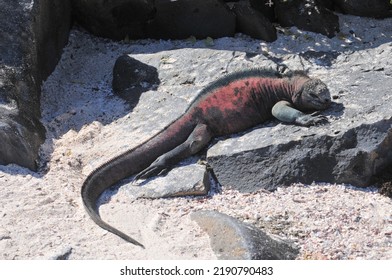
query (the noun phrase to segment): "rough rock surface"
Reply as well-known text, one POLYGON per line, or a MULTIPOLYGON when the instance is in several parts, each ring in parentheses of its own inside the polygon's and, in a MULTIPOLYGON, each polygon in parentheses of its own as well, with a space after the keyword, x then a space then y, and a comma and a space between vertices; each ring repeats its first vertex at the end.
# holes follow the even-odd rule
POLYGON ((219 0, 212 0, 208 1, 202 0, 181 0, 177 1, 165 0, 160 0, 155 3, 157 12, 155 18, 148 23, 146 27, 146 37, 150 38, 165 39, 184 39, 193 36, 197 38, 204 38, 209 37, 216 38, 229 36, 233 36, 235 32, 235 16, 223 2, 219 0))
POLYGON ((112 0, 108 1, 96 0, 90 1, 72 0, 75 17, 80 24, 95 35, 110 38, 117 40, 145 38, 170 39, 183 39, 192 36, 199 38, 233 36, 235 31, 235 17, 224 3, 219 0, 203 1, 205 0, 180 0, 176 1, 166 0, 152 1, 154 0, 112 0))
POLYGON ((317 0, 271 1, 267 2, 250 0, 232 1, 213 0, 209 1, 199 0, 161 0, 157 1, 149 0, 112 0, 108 1, 96 0, 90 1, 72 0, 76 21, 95 35, 120 40, 147 38, 166 39, 184 39, 193 36, 197 38, 204 38, 208 37, 217 38, 229 36, 233 36, 235 32, 242 32, 258 39, 262 39, 270 42, 276 40, 275 30, 271 22, 277 23, 283 26, 296 26, 301 29, 316 32, 332 37, 339 29, 337 16, 328 8, 332 8, 332 2, 317 0), (230 10, 234 6, 235 15, 230 10))
POLYGON ((256 227, 242 222, 234 218, 216 211, 199 211, 191 213, 191 218, 198 223, 201 228, 207 232, 210 238, 211 246, 219 259, 232 260, 290 260, 295 259, 298 254, 298 249, 290 243, 279 238, 270 236, 256 227))
POLYGON ((141 182, 134 182, 127 184, 121 184, 127 191, 132 198, 158 198, 195 195, 207 195, 211 187, 213 180, 207 170, 205 165, 197 164, 193 161, 186 160, 183 164, 185 165, 179 166, 164 176, 162 176, 141 182), (177 183, 180 179, 181 184, 177 183))
POLYGON ((374 184, 378 187, 379 191, 381 194, 386 196, 392 198, 392 165, 389 165, 374 178, 374 184))
POLYGON ((83 0, 72 0, 73 13, 77 21, 85 28, 96 35, 117 40, 122 40, 127 37, 132 38, 144 38, 144 25, 155 16, 156 10, 154 4, 154 0, 91 0, 87 1, 83 0))
POLYGON ((333 0, 316 0, 317 4, 322 6, 332 11, 335 10, 335 5, 333 0))
POLYGON ((295 0, 291 1, 276 1, 276 6, 275 11, 278 22, 283 26, 295 26, 303 30, 321 33, 331 38, 339 31, 339 18, 333 12, 318 4, 318 2, 314 0, 295 0))
POLYGON ((270 20, 273 21, 275 21, 275 11, 274 13, 275 7, 275 1, 269 1, 249 0, 242 0, 242 2, 249 2, 251 6, 252 7, 256 10, 261 12, 266 17, 270 20))
POLYGON ((382 18, 392 16, 392 3, 388 0, 332 0, 338 8, 345 13, 354 15, 370 17, 378 18, 382 18))
POLYGON ((0 2, 0 141, 0 164, 16 163, 35 170, 39 147, 44 140, 44 129, 39 121, 40 115, 40 89, 41 83, 53 70, 60 56, 62 48, 67 41, 70 25, 70 1, 51 1, 47 0, 33 1, 16 1, 6 0, 0 2))
POLYGON ((133 58, 128 55, 122 55, 117 59, 115 64, 113 68, 113 80, 112 82, 113 92, 117 95, 131 103, 137 103, 142 93, 158 86, 160 82, 156 68, 145 64, 133 58))
POLYGON ((265 41, 270 42, 277 40, 276 28, 272 24, 267 17, 257 10, 253 9, 248 2, 239 2, 234 4, 232 9, 236 16, 236 28, 237 32, 240 32, 248 35, 256 39, 261 39, 265 41))

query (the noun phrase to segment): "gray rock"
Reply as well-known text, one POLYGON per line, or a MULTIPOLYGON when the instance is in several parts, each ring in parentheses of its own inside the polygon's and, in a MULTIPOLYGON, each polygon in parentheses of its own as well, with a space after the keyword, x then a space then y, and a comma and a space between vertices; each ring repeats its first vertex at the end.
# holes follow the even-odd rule
POLYGON ((128 37, 132 39, 144 38, 144 26, 148 20, 154 18, 156 10, 154 4, 154 0, 91 0, 87 1, 81 0, 72 0, 73 13, 78 23, 92 33, 98 36, 105 37, 117 40, 122 40, 128 37))
POLYGON ((219 141, 208 150, 207 159, 220 183, 225 186, 230 186, 244 192, 251 192, 261 188, 273 190, 280 186, 288 185, 296 182, 309 183, 315 182, 346 183, 358 186, 367 186, 372 183, 372 178, 392 163, 391 143, 392 139, 392 108, 390 104, 390 90, 392 86, 392 64, 385 58, 392 54, 391 44, 387 43, 377 48, 357 52, 353 54, 341 54, 336 59, 334 73, 325 81, 330 89, 336 102, 332 108, 322 113, 329 117, 329 125, 307 128, 283 124, 273 121, 245 134, 219 141), (341 77, 345 77, 343 82, 341 77))
POLYGON ((320 33, 331 38, 339 31, 339 17, 323 6, 319 5, 317 1, 313 0, 294 0, 292 1, 276 1, 276 6, 275 11, 278 23, 284 26, 295 26, 303 30, 320 33))
POLYGON ((160 0, 155 2, 157 11, 156 17, 146 26, 146 35, 151 38, 168 39, 183 39, 192 36, 199 38, 204 38, 209 37, 216 38, 229 36, 233 36, 235 32, 235 16, 223 2, 219 0, 212 0, 208 1, 202 0, 180 0, 176 1, 166 0, 160 0))
POLYGON ((220 259, 265 260, 286 260, 295 259, 299 251, 293 244, 276 237, 270 236, 254 226, 242 222, 225 214, 214 211, 199 211, 191 214, 191 218, 198 223, 201 228, 207 232, 210 238, 211 246, 218 258, 220 259))
POLYGON ((136 103, 142 93, 153 88, 157 87, 160 83, 157 70, 155 67, 148 65, 128 55, 121 55, 116 61, 113 70, 113 77, 112 86, 115 94, 128 101, 132 103, 136 103))
POLYGON ((0 164, 7 164, 14 163, 27 168, 34 170, 37 168, 37 164, 38 150, 43 141, 44 136, 42 127, 38 122, 30 122, 19 115, 10 115, 4 114, 4 110, 0 110, 0 164))
POLYGON ((388 197, 392 198, 392 165, 389 165, 379 174, 374 178, 374 183, 379 189, 380 194, 384 195, 388 197))
POLYGON ((260 12, 252 8, 248 2, 239 2, 235 3, 232 10, 236 15, 236 23, 237 31, 248 35, 256 39, 261 39, 270 42, 275 41, 277 38, 276 29, 272 24, 267 17, 266 17, 260 12))
POLYGON ((211 181, 209 173, 206 169, 206 166, 194 163, 191 165, 188 159, 188 164, 178 166, 165 176, 160 176, 141 182, 136 185, 129 183, 123 185, 130 197, 135 198, 154 198, 171 197, 191 195, 206 195, 210 189, 211 185, 211 181))
POLYGON ((392 3, 388 0, 332 0, 338 8, 345 13, 360 16, 372 17, 377 18, 384 18, 392 15, 392 3))
POLYGON ((338 52, 330 51, 319 51, 307 50, 309 51, 302 52, 298 55, 306 60, 311 62, 316 65, 323 66, 328 66, 328 67, 332 66, 334 62, 339 55, 339 53, 338 52))
POLYGON ((70 246, 64 246, 60 248, 56 252, 52 252, 44 259, 51 260, 68 260, 70 256, 72 253, 73 248, 70 246))
POLYGON ((45 132, 43 127, 39 121, 40 115, 40 89, 41 83, 51 72, 57 63, 63 47, 67 42, 71 19, 70 10, 70 2, 57 0, 21 1, 4 0, 0 2, 0 141, 0 164, 16 163, 32 169, 36 169, 36 161, 40 145, 43 141, 45 132))

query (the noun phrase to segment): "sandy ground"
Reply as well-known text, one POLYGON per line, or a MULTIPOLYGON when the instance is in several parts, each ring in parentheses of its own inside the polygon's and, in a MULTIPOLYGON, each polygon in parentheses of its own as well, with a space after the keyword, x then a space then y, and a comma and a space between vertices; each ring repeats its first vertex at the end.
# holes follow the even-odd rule
MULTIPOLYGON (((316 50, 350 50, 357 47, 364 48, 363 39, 376 45, 391 40, 391 20, 382 21, 346 16, 342 18, 342 34, 332 39, 320 35, 298 31, 295 27, 284 32, 275 43, 268 44, 240 35, 235 38, 224 38, 212 41, 155 41, 149 40, 117 43, 91 36, 81 30, 73 30, 59 65, 43 86, 42 101, 43 114, 42 120, 46 127, 48 139, 42 147, 40 165, 40 171, 36 173, 14 165, 0 166, 0 259, 216 259, 209 245, 209 237, 189 218, 192 211, 212 209, 220 211, 261 227, 272 233, 293 241, 301 247, 299 259, 392 259, 392 199, 380 195, 375 188, 358 189, 353 186, 324 184, 304 185, 299 184, 270 193, 241 194, 224 186, 205 197, 184 197, 164 199, 132 199, 122 187, 105 195, 100 210, 104 219, 143 243, 147 249, 142 249, 127 243, 95 225, 85 213, 80 196, 80 189, 84 179, 95 167, 119 153, 142 142, 163 126, 159 121, 159 110, 173 110, 173 116, 179 113, 179 108, 164 108, 165 99, 170 97, 173 86, 163 81, 157 90, 163 94, 156 98, 157 104, 148 103, 148 97, 157 93, 151 90, 142 95, 138 105, 132 111, 124 101, 114 96, 111 89, 112 69, 115 59, 123 53, 130 53, 153 63, 159 52, 187 48, 210 48, 254 52, 265 52, 276 56, 294 54, 310 46, 316 50), (142 128, 145 121, 154 124, 154 130, 145 132, 142 128), (355 37, 348 31, 355 28, 355 37), (376 34, 387 34, 380 37, 376 34)), ((182 106, 191 101, 192 95, 182 95, 182 106)), ((163 71, 168 67, 167 58, 160 57, 166 61, 157 71, 163 71)))

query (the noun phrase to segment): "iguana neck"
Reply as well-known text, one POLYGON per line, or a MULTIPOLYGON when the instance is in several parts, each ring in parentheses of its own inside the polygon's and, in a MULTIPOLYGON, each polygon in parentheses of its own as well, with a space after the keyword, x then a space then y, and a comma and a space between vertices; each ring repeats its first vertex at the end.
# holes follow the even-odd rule
POLYGON ((302 102, 300 97, 305 83, 311 79, 309 77, 301 76, 296 76, 291 78, 290 79, 291 89, 290 91, 291 97, 289 100, 289 101, 298 106, 299 104, 300 106, 302 102))
POLYGON ((302 77, 296 77, 276 79, 267 79, 263 78, 258 81, 257 86, 257 90, 254 92, 255 96, 254 98, 257 102, 260 107, 260 111, 266 113, 270 113, 271 109, 276 103, 280 101, 285 100, 289 102, 293 102, 296 97, 297 99, 302 90, 303 85, 309 78, 300 76, 302 77))

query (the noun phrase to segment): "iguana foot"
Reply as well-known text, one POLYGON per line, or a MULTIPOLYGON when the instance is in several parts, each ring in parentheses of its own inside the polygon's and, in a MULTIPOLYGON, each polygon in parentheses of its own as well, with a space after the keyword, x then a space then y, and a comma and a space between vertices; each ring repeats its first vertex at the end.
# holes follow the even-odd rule
POLYGON ((156 166, 150 166, 141 172, 136 175, 134 179, 135 181, 140 180, 147 179, 154 176, 161 176, 167 173, 168 171, 168 169, 156 166))
POLYGON ((326 116, 320 115, 319 116, 320 112, 318 111, 315 112, 309 115, 303 115, 297 118, 295 122, 299 125, 306 126, 310 126, 315 125, 328 123, 328 120, 326 116))
POLYGON ((168 173, 168 169, 158 170, 160 169, 155 168, 150 166, 141 172, 136 175, 131 183, 133 185, 137 186, 139 185, 139 181, 144 180, 145 180, 154 176, 162 176, 168 173))
POLYGON ((166 174, 168 171, 167 165, 165 163, 163 157, 160 157, 154 161, 150 166, 140 172, 135 176, 133 181, 132 184, 137 182, 139 180, 144 180, 154 176, 160 176, 166 174))

